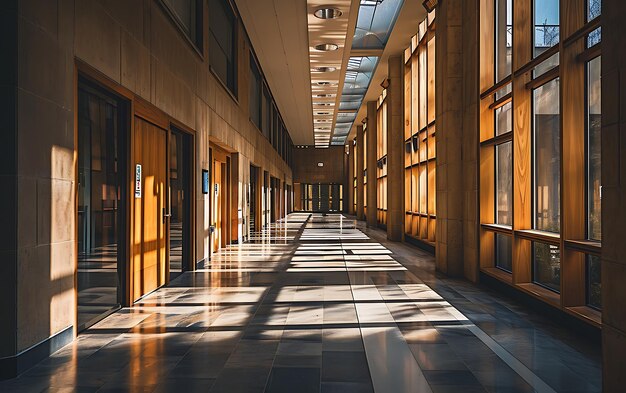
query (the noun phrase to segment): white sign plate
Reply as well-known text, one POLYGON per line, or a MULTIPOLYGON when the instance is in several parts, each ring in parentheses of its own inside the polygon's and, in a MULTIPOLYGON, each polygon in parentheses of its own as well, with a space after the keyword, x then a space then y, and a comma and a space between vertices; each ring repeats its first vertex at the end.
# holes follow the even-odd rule
POLYGON ((141 164, 136 164, 135 177, 135 198, 141 198, 142 188, 142 168, 141 164))

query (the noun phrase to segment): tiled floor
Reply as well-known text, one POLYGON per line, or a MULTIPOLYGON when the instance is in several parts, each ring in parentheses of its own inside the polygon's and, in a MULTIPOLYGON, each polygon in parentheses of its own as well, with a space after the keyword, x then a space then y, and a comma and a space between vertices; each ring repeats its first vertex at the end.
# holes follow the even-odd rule
POLYGON ((434 273, 433 257, 405 244, 386 242, 382 231, 368 230, 343 216, 292 214, 285 220, 254 236, 250 243, 226 248, 203 270, 181 275, 169 287, 160 289, 134 307, 120 310, 80 335, 76 341, 15 380, 0 383, 0 391, 39 392, 43 391, 236 392, 553 392, 596 392, 601 390, 600 349, 509 300, 463 281, 447 279, 434 273))

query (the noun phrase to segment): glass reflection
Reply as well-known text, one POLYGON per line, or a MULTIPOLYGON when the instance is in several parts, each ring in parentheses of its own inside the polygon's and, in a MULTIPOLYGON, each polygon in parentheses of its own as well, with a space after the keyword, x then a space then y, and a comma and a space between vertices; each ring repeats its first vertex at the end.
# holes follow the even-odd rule
POLYGON ((496 267, 497 267, 508 272, 512 272, 512 241, 511 237, 503 234, 495 233, 496 241, 496 267))
POLYGON ((177 131, 172 130, 170 144, 170 211, 171 215, 170 220, 170 273, 181 273, 183 270, 183 261, 187 259, 185 246, 189 231, 186 218, 189 214, 190 203, 185 203, 188 196, 187 186, 189 181, 188 178, 188 165, 184 152, 188 150, 185 135, 177 131))
POLYGON ((163 0, 178 20, 185 32, 194 43, 197 43, 197 17, 196 0, 163 0))
MULTIPOLYGON (((601 15, 601 0, 588 0, 587 7, 587 21, 590 21, 601 15)), ((593 31, 588 35, 587 40, 587 46, 590 47, 597 44, 601 42, 601 27, 599 27, 593 31)))
POLYGON ((496 220, 496 224, 508 225, 512 225, 512 142, 507 142, 496 146, 496 191, 497 195, 496 220))
POLYGON ((372 0, 360 0, 357 22, 351 49, 382 49, 386 45, 404 0, 388 0, 384 1, 372 0))
POLYGON ((533 95, 534 131, 533 137, 534 207, 534 228, 541 230, 558 233, 560 229, 560 115, 559 92, 559 79, 557 78, 534 90, 533 95))
POLYGON ((587 91, 587 111, 588 115, 587 124, 587 192, 588 210, 587 214, 588 230, 588 239, 601 240, 602 236, 601 229, 601 57, 598 57, 587 63, 587 78, 588 82, 587 91))
POLYGON ((535 0, 533 9, 534 11, 534 49, 533 54, 535 58, 549 48, 559 43, 559 12, 560 0, 535 0))
POLYGON ((602 309, 601 284, 601 260, 599 256, 593 255, 586 255, 587 275, 587 304, 593 308, 602 309))
POLYGON ((560 292, 560 250, 558 246, 543 243, 533 242, 533 281, 538 284, 556 292, 560 292))
POLYGON ((504 134, 512 131, 512 101, 500 107, 495 109, 495 127, 496 135, 504 134))
POLYGON ((81 83, 78 93, 78 271, 77 275, 78 297, 78 329, 82 330, 94 323, 111 310, 119 307, 118 247, 121 233, 119 215, 121 200, 120 189, 122 168, 119 167, 120 149, 120 109, 118 101, 95 89, 81 83))
POLYGON ((496 0, 495 5, 495 11, 496 15, 495 19, 496 59, 496 82, 500 81, 511 74, 512 54, 512 18, 513 20, 512 0, 496 0))

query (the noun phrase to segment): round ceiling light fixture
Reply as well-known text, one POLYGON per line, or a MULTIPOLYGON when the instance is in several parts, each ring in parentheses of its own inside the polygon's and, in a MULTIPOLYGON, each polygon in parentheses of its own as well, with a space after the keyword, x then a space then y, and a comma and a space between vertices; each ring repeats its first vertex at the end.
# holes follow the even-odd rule
POLYGON ((338 18, 342 16, 342 11, 336 8, 323 8, 319 9, 314 12, 314 16, 320 19, 334 19, 338 18))
POLYGON ((334 72, 336 69, 336 67, 324 66, 320 66, 322 67, 317 67, 313 68, 313 71, 318 72, 324 72, 322 73, 330 72, 334 72))
POLYGON ((315 46, 315 49, 319 51, 334 51, 338 49, 338 45, 330 43, 325 43, 323 44, 319 44, 315 46))

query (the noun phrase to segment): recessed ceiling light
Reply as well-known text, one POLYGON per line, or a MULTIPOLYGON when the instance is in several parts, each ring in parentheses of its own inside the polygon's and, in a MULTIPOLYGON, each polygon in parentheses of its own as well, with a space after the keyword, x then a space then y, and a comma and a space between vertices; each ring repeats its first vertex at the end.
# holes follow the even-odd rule
POLYGON ((330 93, 323 93, 319 94, 314 94, 313 97, 320 98, 332 98, 336 96, 335 94, 330 93))
POLYGON ((337 82, 327 81, 318 81, 313 83, 317 84, 315 85, 322 86, 334 86, 338 84, 337 82))
POLYGON ((315 49, 319 51, 334 51, 338 49, 338 45, 330 43, 326 43, 324 44, 319 44, 315 46, 315 49))
POLYGON ((314 16, 321 19, 334 19, 338 18, 342 16, 342 11, 336 8, 321 8, 323 9, 319 9, 314 12, 314 16))
POLYGON ((315 115, 323 115, 321 116, 327 115, 331 115, 334 113, 332 112, 315 112, 315 115))
POLYGON ((334 72, 336 69, 336 67, 324 66, 320 66, 322 67, 317 67, 313 68, 313 71, 318 72, 334 72))
POLYGON ((313 105, 316 106, 334 106, 334 103, 324 102, 314 102, 313 105))

